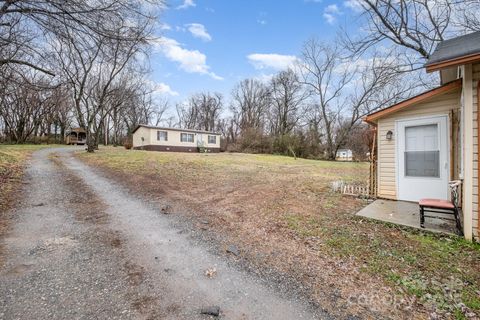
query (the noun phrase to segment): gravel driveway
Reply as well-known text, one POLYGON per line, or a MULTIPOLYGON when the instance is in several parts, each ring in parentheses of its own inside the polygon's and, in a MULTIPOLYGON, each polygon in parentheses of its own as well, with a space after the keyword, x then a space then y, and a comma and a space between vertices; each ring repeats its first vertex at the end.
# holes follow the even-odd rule
POLYGON ((182 228, 175 216, 163 214, 157 207, 133 195, 117 184, 105 178, 71 156, 72 148, 42 150, 35 153, 27 170, 21 200, 14 213, 11 232, 3 238, 6 264, 0 269, 0 319, 203 319, 216 318, 201 313, 217 305, 220 309, 220 319, 326 319, 328 315, 312 308, 302 299, 283 294, 267 281, 245 271, 219 254, 215 254, 208 245, 190 235, 187 228, 182 228))

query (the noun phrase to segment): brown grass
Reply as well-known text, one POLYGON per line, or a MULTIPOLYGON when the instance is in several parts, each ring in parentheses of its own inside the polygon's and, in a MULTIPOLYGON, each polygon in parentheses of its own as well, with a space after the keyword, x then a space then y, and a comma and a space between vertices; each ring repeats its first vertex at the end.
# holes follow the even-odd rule
POLYGON ((278 273, 290 275, 306 288, 311 298, 335 315, 357 314, 367 317, 426 318, 435 313, 447 318, 460 318, 480 312, 480 247, 457 238, 430 234, 362 219, 352 214, 366 204, 361 200, 333 193, 330 189, 331 182, 340 179, 355 183, 366 183, 367 164, 325 162, 264 155, 230 154, 209 155, 147 152, 108 148, 94 154, 78 154, 82 159, 103 169, 111 176, 125 183, 131 189, 160 202, 168 202, 178 211, 184 211, 200 226, 225 236, 225 244, 234 243, 241 249, 241 258, 260 270, 274 270, 278 273))

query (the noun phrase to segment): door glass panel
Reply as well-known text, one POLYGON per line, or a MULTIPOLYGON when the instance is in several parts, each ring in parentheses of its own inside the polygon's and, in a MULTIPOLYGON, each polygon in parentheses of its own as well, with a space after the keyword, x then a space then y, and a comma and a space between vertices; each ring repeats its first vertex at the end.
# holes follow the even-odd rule
POLYGON ((405 127, 405 176, 412 177, 440 177, 440 162, 439 164, 440 151, 438 145, 438 124, 430 124, 419 126, 405 127))

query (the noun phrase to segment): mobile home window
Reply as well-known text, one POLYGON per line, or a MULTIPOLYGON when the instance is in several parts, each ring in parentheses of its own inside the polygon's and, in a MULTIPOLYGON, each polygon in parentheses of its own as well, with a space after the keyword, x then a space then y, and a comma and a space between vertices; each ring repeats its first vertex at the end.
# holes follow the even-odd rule
POLYGON ((160 141, 168 141, 168 132, 166 131, 157 131, 157 140, 160 141))
POLYGON ((194 140, 194 134, 186 133, 181 133, 181 142, 192 142, 193 144, 194 140))
POLYGON ((214 135, 209 135, 208 138, 208 143, 211 144, 216 144, 216 136, 214 135))

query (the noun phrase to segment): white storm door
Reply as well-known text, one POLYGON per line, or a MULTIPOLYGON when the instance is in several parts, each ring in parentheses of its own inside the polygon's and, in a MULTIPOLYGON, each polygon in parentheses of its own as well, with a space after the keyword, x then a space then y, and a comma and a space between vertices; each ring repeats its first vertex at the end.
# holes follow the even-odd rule
POLYGON ((448 141, 447 116, 439 116, 435 117, 401 121, 397 121, 396 126, 398 143, 397 148, 397 172, 398 200, 417 201, 424 198, 448 199, 449 164, 448 161, 448 141))

